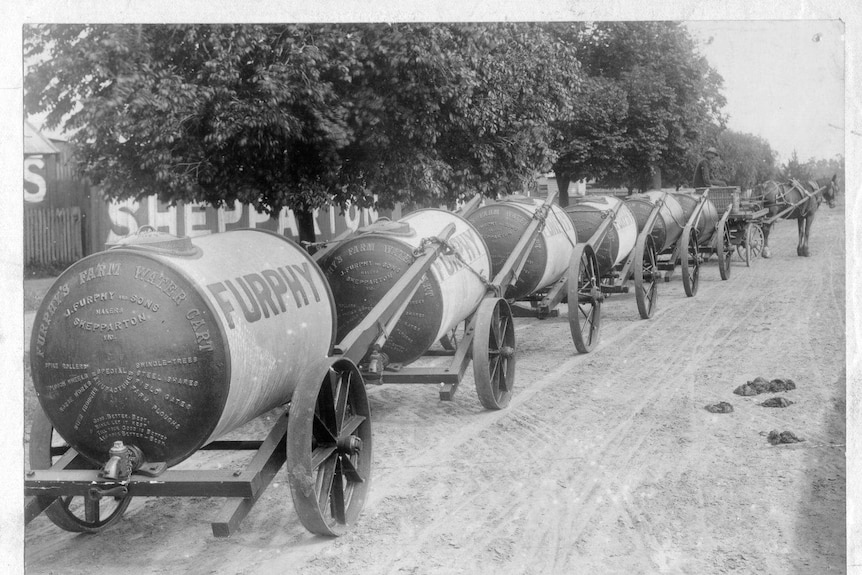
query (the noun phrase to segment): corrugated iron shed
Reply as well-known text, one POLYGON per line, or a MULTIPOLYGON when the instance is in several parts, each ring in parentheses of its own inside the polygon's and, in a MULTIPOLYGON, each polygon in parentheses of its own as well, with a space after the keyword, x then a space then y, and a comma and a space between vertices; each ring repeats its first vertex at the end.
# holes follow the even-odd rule
POLYGON ((41 135, 37 129, 25 120, 24 125, 24 155, 37 155, 58 154, 61 152, 47 138, 41 135))

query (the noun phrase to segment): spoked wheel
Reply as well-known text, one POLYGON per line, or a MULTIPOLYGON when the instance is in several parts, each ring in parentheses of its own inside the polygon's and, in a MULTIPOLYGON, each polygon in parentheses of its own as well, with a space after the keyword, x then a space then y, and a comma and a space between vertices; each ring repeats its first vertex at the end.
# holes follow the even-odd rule
POLYGON ((570 259, 567 286, 568 320, 573 341, 579 353, 588 353, 597 343, 600 335, 602 294, 597 260, 593 248, 587 244, 577 244, 570 259))
POLYGON ((720 276, 722 280, 729 280, 731 272, 731 258, 733 250, 733 245, 731 239, 729 227, 726 221, 721 233, 717 234, 715 249, 718 257, 720 276))
POLYGON ((693 297, 697 292, 699 281, 699 272, 700 264, 696 230, 692 228, 685 228, 680 241, 680 262, 682 273, 683 286, 687 297, 693 297))
POLYGON ((763 250, 764 242, 763 232, 759 224, 753 223, 747 223, 745 231, 745 246, 744 259, 748 267, 750 267, 753 259, 760 257, 763 250))
POLYGON ((635 247, 634 262, 640 262, 635 264, 634 269, 635 292, 638 309, 642 319, 649 319, 653 314, 658 294, 658 281, 660 274, 658 269, 657 258, 654 242, 652 235, 640 234, 635 247))
POLYGON ((484 298, 477 310, 475 333, 472 345, 472 358, 474 378, 477 392, 481 404, 487 409, 502 409, 509 404, 513 389, 515 365, 515 337, 511 309, 504 298, 484 298))
MULTIPOLYGON (((67 531, 79 533, 96 533, 104 530, 119 520, 127 508, 132 498, 128 496, 120 497, 104 497, 97 499, 79 496, 59 496, 43 511, 54 524, 67 531)), ((41 409, 36 409, 30 435, 29 455, 31 469, 50 469, 57 460, 71 449, 66 443, 54 430, 53 425, 41 409)), ((66 469, 96 469, 95 465, 91 464, 78 455, 66 469)))
POLYGON ((333 536, 342 535, 356 521, 363 507, 370 484, 372 450, 370 409, 362 376, 353 362, 345 358, 333 358, 320 385, 307 382, 296 389, 290 404, 287 434, 287 461, 288 477, 295 509, 303 525, 314 534, 333 536))

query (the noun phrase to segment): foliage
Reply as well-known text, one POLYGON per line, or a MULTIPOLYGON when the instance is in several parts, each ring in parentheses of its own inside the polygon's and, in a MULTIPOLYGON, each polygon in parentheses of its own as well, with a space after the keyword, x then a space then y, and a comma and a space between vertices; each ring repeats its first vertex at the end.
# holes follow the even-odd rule
POLYGON ((755 185, 776 177, 775 153, 767 141, 754 135, 726 130, 719 135, 717 147, 720 153, 721 161, 717 175, 718 179, 722 179, 730 186, 738 186, 743 189, 750 189, 755 185))
POLYGON ((558 179, 566 177, 572 180, 579 180, 587 177, 600 178, 623 169, 627 140, 624 122, 628 112, 627 94, 613 81, 602 78, 591 78, 586 80, 577 95, 572 120, 559 122, 558 160, 554 164, 553 169, 558 179))
POLYGON ((830 178, 837 174, 838 189, 844 190, 844 156, 839 155, 827 160, 822 158, 818 160, 810 157, 806 163, 807 168, 813 179, 830 178))
POLYGON ((305 213, 325 203, 370 205, 375 195, 381 207, 400 201, 423 200, 449 203, 478 191, 490 195, 519 186, 554 161, 552 120, 568 118, 572 112, 571 98, 581 78, 572 46, 551 42, 544 27, 535 24, 327 25, 58 25, 25 27, 25 56, 31 64, 25 78, 25 108, 28 113, 48 112, 48 128, 64 124, 78 147, 79 169, 114 200, 156 194, 165 202, 196 201, 219 205, 239 201, 273 214, 285 206, 305 213))
POLYGON ((587 75, 596 81, 588 86, 602 85, 606 92, 606 101, 588 96, 571 124, 560 127, 567 144, 554 168, 572 179, 597 178, 602 185, 644 189, 649 185, 651 173, 658 167, 672 184, 690 178, 689 163, 706 141, 726 121, 720 112, 726 99, 719 93, 723 80, 697 51, 695 43, 683 26, 672 22, 602 22, 570 32, 568 37, 578 45, 578 56, 587 75), (599 142, 598 153, 585 161, 579 151, 599 142), (597 141, 595 134, 611 138, 608 142, 597 141), (597 128, 593 131, 585 123, 595 122, 597 128))
POLYGON ((845 177, 845 159, 842 154, 829 159, 820 159, 810 158, 802 165, 798 160, 795 150, 788 163, 782 166, 780 172, 780 178, 787 179, 792 177, 802 181, 819 179, 824 178, 830 178, 834 175, 837 175, 837 182, 840 189, 844 189, 845 177))
POLYGON ((786 164, 781 167, 781 178, 784 180, 795 179, 804 182, 813 179, 813 174, 809 164, 800 162, 797 155, 797 152, 794 150, 786 164))

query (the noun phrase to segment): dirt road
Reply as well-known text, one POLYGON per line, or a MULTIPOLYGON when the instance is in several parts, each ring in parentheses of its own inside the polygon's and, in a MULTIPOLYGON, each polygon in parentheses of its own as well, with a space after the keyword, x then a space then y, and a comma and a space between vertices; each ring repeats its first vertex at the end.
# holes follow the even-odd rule
MULTIPOLYGON (((232 538, 214 539, 209 523, 220 511, 221 500, 197 498, 134 499, 121 523, 96 536, 67 534, 42 515, 25 528, 25 564, 27 574, 159 573, 224 574, 426 573, 601 574, 693 573, 820 574, 845 570, 845 385, 844 212, 823 207, 813 228, 810 259, 795 256, 796 224, 782 221, 772 234, 773 258, 748 267, 736 261, 729 281, 721 281, 714 258, 701 269, 700 292, 686 299, 679 276, 661 285, 657 312, 651 320, 641 321, 632 295, 614 295, 603 307, 602 343, 588 355, 575 354, 565 317, 517 320, 517 390, 509 408, 496 412, 482 410, 468 375, 453 402, 439 402, 434 386, 388 386, 368 388, 374 419, 374 466, 371 493, 360 520, 348 534, 334 540, 313 536, 304 530, 295 514, 283 470, 232 538), (742 398, 732 390, 756 377, 793 379, 796 390, 742 398), (804 443, 772 446, 765 436, 772 430, 794 432, 804 443), (732 403, 733 413, 713 415, 703 406, 721 401, 732 403), (775 394, 794 402, 785 409, 758 405, 775 394)), ((241 463, 211 454, 183 463, 241 467, 241 463)), ((264 430, 261 418, 245 429, 264 430)))

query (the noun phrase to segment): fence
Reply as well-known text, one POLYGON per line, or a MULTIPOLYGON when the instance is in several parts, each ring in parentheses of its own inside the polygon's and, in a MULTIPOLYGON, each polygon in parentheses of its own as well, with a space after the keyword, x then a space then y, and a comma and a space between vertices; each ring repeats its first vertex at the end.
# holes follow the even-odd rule
POLYGON ((80 207, 74 206, 62 208, 24 209, 24 265, 68 265, 83 257, 82 234, 82 220, 80 207))

